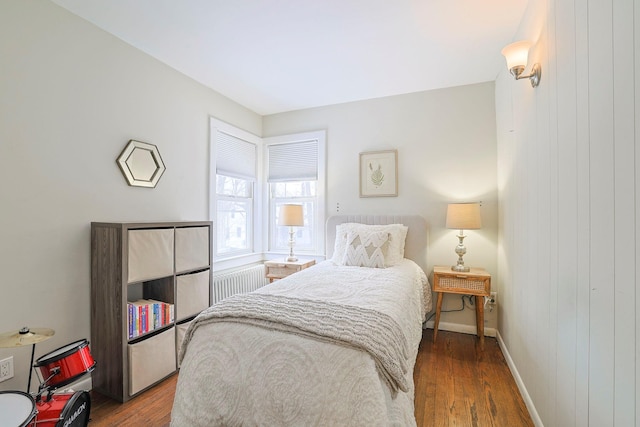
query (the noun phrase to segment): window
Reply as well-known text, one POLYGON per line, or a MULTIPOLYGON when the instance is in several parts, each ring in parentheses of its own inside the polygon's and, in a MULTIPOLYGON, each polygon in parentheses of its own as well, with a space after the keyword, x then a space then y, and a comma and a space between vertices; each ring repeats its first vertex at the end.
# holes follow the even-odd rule
POLYGON ((231 254, 247 252, 251 247, 253 200, 253 183, 249 180, 230 177, 216 173, 217 218, 216 229, 217 254, 223 256, 231 254))
POLYGON ((258 156, 261 152, 261 140, 257 137, 220 121, 212 119, 211 124, 212 145, 211 143, 212 167, 215 171, 214 178, 211 183, 213 189, 211 205, 212 219, 215 225, 214 248, 214 258, 217 260, 255 253, 260 247, 256 242, 256 223, 255 218, 258 213, 259 202, 256 198, 258 156))
POLYGON ((269 250, 273 252, 284 252, 288 251, 289 231, 288 227, 277 226, 280 206, 287 203, 303 204, 304 226, 295 228, 295 253, 313 255, 324 254, 324 231, 325 209, 324 197, 325 185, 325 131, 320 131, 265 139, 267 156, 267 177, 269 220, 268 226, 269 234, 269 250))
MULTIPOLYGON (((290 203, 299 204, 303 205, 304 227, 295 227, 295 250, 313 252, 318 245, 315 233, 316 225, 316 210, 317 201, 316 181, 280 182, 270 183, 271 201, 273 223, 278 225, 280 208, 283 204, 290 203)), ((272 249, 280 251, 288 249, 289 233, 288 227, 279 226, 275 225, 272 229, 273 234, 271 238, 272 245, 272 249)))
POLYGON ((284 203, 303 204, 305 226, 296 228, 296 254, 324 255, 325 187, 325 132, 321 131, 263 139, 211 117, 210 122, 211 137, 210 202, 210 219, 214 222, 215 232, 213 243, 214 265, 219 269, 232 268, 264 259, 265 252, 288 253, 289 228, 276 226, 280 207, 284 203))

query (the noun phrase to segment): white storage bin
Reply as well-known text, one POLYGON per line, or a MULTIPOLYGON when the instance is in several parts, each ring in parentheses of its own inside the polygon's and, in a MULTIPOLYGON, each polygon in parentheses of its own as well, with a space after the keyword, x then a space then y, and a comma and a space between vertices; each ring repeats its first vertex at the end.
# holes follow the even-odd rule
POLYGON ((176 277, 176 295, 177 293, 175 308, 176 311, 175 316, 176 322, 197 314, 209 306, 209 269, 198 273, 182 275, 176 277))
POLYGON ((133 395, 173 373, 176 369, 175 334, 175 328, 172 328, 159 334, 134 344, 128 344, 129 372, 129 394, 133 395))
MULTIPOLYGON (((191 321, 176 325, 176 357, 178 357, 185 335, 189 326, 191 325, 192 321, 191 321)), ((178 363, 178 368, 180 367, 180 363, 178 363)))
POLYGON ((176 246, 176 255, 175 259, 176 267, 176 272, 181 272, 210 266, 209 265, 209 227, 192 227, 176 228, 175 232, 176 246))
POLYGON ((173 275, 174 251, 174 229, 150 229, 148 230, 129 230, 128 233, 128 282, 130 283, 169 276, 173 275))

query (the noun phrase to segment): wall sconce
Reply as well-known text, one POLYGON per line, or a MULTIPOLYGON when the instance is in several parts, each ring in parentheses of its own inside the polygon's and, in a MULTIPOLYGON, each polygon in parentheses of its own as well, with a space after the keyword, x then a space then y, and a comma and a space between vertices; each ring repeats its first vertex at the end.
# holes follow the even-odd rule
POLYGON ((501 52, 505 57, 507 62, 507 66, 511 73, 515 78, 517 80, 526 78, 530 78, 531 86, 534 88, 538 86, 541 78, 541 67, 539 63, 534 64, 530 74, 528 75, 522 75, 523 72, 527 64, 529 50, 531 43, 527 41, 521 41, 510 44, 503 48, 501 52))

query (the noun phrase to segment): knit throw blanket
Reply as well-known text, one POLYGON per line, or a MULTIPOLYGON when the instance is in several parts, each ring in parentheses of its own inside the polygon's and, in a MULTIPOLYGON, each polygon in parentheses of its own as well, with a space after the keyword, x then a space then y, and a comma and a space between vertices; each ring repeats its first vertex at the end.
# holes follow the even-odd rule
POLYGON ((398 390, 409 391, 405 375, 407 371, 408 344, 406 338, 399 325, 388 315, 374 310, 355 306, 350 306, 314 300, 301 299, 261 293, 249 293, 232 296, 210 307, 196 317, 186 332, 179 356, 181 362, 189 342, 197 327, 211 322, 234 322, 245 323, 289 333, 293 333, 351 347, 368 352, 375 361, 377 368, 389 385, 394 395, 398 390))

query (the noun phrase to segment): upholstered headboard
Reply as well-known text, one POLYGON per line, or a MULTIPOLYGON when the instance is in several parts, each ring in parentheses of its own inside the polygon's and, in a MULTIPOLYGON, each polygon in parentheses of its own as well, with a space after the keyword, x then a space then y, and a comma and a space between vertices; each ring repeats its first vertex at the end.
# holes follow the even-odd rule
POLYGON ((418 215, 338 215, 329 217, 326 223, 326 230, 327 260, 332 257, 334 249, 336 233, 336 226, 339 224, 352 222, 357 223, 378 225, 395 224, 403 224, 408 227, 407 237, 405 244, 405 257, 414 261, 426 272, 427 270, 427 246, 428 240, 427 225, 425 219, 418 215))

